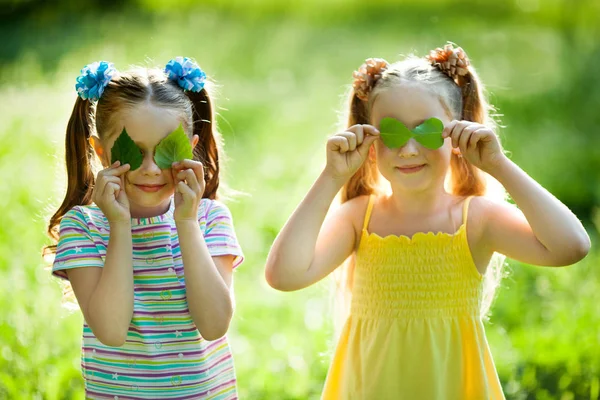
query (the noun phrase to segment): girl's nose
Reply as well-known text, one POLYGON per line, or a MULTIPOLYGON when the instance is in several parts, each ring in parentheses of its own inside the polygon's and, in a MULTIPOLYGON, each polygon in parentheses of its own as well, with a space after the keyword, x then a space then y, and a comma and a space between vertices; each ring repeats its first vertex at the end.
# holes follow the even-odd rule
POLYGON ((154 160, 153 153, 149 152, 144 154, 143 162, 139 170, 145 175, 152 176, 156 176, 161 174, 162 172, 154 160))
POLYGON ((399 149, 398 154, 401 158, 406 158, 413 157, 418 155, 418 144, 414 138, 411 138, 406 144, 399 149))

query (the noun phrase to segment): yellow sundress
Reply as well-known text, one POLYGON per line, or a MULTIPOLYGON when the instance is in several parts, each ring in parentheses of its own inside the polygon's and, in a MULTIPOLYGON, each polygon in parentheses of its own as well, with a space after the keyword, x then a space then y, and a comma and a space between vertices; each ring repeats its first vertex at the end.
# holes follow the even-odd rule
POLYGON ((467 241, 467 216, 470 197, 464 201, 462 225, 455 233, 417 233, 411 237, 390 235, 383 238, 367 230, 373 206, 373 195, 368 204, 359 246, 356 255, 350 315, 344 326, 328 373, 322 398, 326 400, 350 399, 373 400, 454 400, 505 399, 485 335, 481 314, 483 278, 474 264, 467 241))

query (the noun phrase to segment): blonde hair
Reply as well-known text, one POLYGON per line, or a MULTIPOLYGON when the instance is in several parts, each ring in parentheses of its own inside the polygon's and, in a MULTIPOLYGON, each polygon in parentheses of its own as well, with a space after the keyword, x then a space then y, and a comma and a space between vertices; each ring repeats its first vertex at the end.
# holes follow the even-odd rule
MULTIPOLYGON (((370 113, 374 100, 379 92, 405 84, 415 84, 437 97, 449 116, 457 120, 466 120, 479 123, 495 128, 496 124, 491 115, 493 108, 487 101, 483 93, 483 86, 472 66, 467 65, 465 74, 457 75, 444 72, 440 66, 425 58, 409 56, 405 60, 391 64, 379 62, 381 69, 372 73, 378 79, 366 79, 371 87, 364 88, 364 81, 354 84, 350 91, 348 108, 344 117, 346 128, 358 124, 371 124, 370 113)), ((468 162, 465 158, 452 154, 450 162, 449 174, 446 180, 446 189, 455 196, 485 196, 501 201, 507 200, 504 188, 494 179, 468 162)), ((366 161, 343 187, 338 200, 343 203, 359 196, 384 193, 385 188, 375 162, 366 161)), ((351 296, 354 265, 354 254, 334 272, 335 290, 336 326, 347 317, 351 296)), ((484 277, 484 297, 481 309, 482 316, 487 316, 503 274, 504 257, 495 253, 484 277)), ((381 59, 368 59, 369 66, 377 65, 371 60, 381 59)), ((363 64, 360 71, 366 71, 363 64)))

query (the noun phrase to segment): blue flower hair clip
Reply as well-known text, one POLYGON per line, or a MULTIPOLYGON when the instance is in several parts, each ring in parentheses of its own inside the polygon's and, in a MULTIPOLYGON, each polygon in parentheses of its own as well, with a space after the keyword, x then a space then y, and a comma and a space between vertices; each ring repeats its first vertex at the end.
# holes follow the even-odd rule
POLYGON ((192 60, 186 57, 177 57, 168 62, 165 68, 165 72, 168 76, 168 78, 178 83, 179 86, 185 90, 195 92, 200 92, 204 87, 206 79, 206 75, 198 65, 192 60))
POLYGON ((110 81, 114 73, 117 72, 113 64, 105 61, 99 61, 87 65, 81 70, 81 74, 77 78, 77 82, 75 87, 78 94, 83 100, 89 99, 91 101, 97 101, 102 95, 104 90, 110 81))

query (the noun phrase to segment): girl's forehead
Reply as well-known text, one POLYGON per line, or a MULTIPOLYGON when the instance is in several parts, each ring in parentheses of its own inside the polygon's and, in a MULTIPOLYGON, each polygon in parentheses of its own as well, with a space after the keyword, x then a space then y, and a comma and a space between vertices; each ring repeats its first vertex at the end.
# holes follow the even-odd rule
POLYGON ((397 119, 411 129, 431 117, 435 117, 446 123, 450 121, 450 119, 438 96, 435 95, 418 85, 402 85, 379 91, 372 105, 371 112, 371 122, 377 126, 382 118, 389 117, 397 119))
POLYGON ((137 145, 141 147, 150 148, 155 147, 162 139, 175 130, 183 122, 181 113, 171 109, 158 107, 151 104, 143 104, 132 108, 122 113, 117 134, 110 138, 108 145, 112 145, 124 127, 128 134, 137 145))

